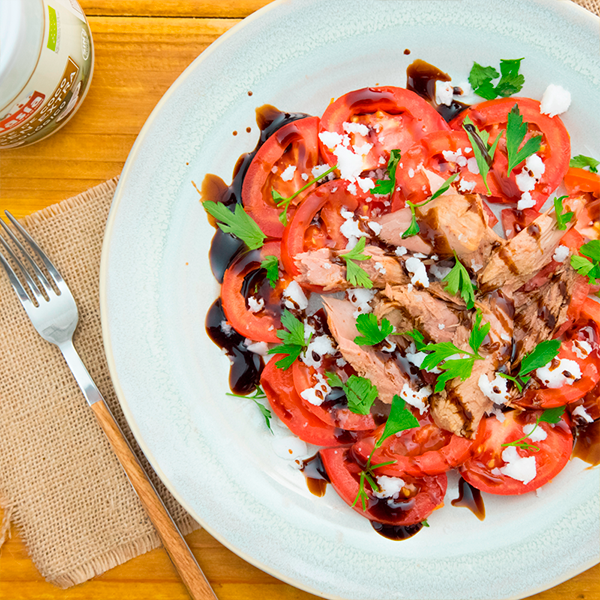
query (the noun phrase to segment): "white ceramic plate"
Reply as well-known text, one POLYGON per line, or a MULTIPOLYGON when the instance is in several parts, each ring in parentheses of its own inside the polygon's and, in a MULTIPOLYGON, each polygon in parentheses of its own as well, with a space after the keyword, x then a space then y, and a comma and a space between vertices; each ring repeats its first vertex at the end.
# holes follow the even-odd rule
POLYGON ((479 599, 520 598, 552 586, 598 563, 600 552, 600 476, 577 459, 538 495, 510 498, 486 497, 487 520, 479 522, 468 510, 449 506, 456 494, 456 481, 450 488, 445 507, 429 517, 430 528, 403 542, 392 542, 374 533, 368 522, 343 504, 331 488, 323 499, 309 494, 304 477, 276 452, 288 441, 270 435, 252 402, 226 397, 229 362, 207 338, 203 318, 219 291, 206 258, 212 233, 191 180, 200 183, 206 173, 216 173, 228 181, 238 155, 253 148, 257 138, 254 109, 267 102, 285 110, 321 114, 332 97, 374 83, 405 86, 405 66, 420 57, 450 73, 456 83, 465 81, 473 61, 497 66, 500 58, 527 57, 521 66, 527 82, 522 94, 539 99, 548 83, 559 83, 572 92, 573 104, 563 119, 572 135, 574 152, 600 157, 600 125, 597 114, 600 77, 598 19, 568 1, 528 0, 404 0, 281 0, 245 20, 215 43, 181 75, 150 116, 129 157, 110 214, 102 260, 102 316, 106 349, 114 383, 130 424, 142 448, 170 490, 199 522, 231 549, 255 565, 296 586, 329 598, 378 599, 479 599))

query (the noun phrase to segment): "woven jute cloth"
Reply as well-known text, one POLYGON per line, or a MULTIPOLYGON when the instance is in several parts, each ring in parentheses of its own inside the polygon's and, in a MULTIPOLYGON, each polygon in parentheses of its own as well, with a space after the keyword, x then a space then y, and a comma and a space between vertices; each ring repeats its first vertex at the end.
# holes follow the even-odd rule
MULTIPOLYGON (((157 546, 159 540, 91 411, 85 402, 58 349, 42 340, 30 323, 6 277, 0 275, 0 504, 4 509, 4 518, 0 528, 0 547, 10 531, 11 522, 16 525, 37 567, 47 580, 61 587, 67 587, 84 581, 157 546)), ((74 294, 81 315, 74 342, 91 374, 184 534, 198 527, 194 520, 177 504, 148 465, 127 426, 110 380, 102 343, 99 307, 99 272, 101 248, 106 220, 117 181, 111 180, 82 194, 27 217, 23 222, 59 268, 74 294)), ((600 15, 600 0, 577 0, 578 4, 600 15)))
MULTIPOLYGON (((34 329, 5 276, 0 273, 0 503, 5 511, 0 533, 0 545, 8 533, 11 521, 16 525, 38 569, 47 580, 61 587, 77 584, 158 546, 160 541, 70 372, 58 348, 44 341, 34 329)), ((111 383, 102 342, 99 306, 99 275, 101 248, 107 216, 116 186, 115 178, 80 195, 26 217, 22 222, 54 262, 72 291, 79 309, 80 319, 74 338, 75 345, 94 380, 147 470, 168 508, 185 535, 199 526, 172 497, 148 465, 128 429, 111 383)))

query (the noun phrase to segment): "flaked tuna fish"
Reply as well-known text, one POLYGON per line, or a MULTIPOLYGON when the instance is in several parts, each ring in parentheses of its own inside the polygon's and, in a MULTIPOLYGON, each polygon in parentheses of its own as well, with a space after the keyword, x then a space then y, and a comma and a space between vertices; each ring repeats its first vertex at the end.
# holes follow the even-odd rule
POLYGON ((401 246, 412 252, 416 252, 428 255, 433 253, 432 246, 418 236, 412 236, 403 240, 402 235, 409 227, 412 219, 412 215, 409 208, 404 208, 394 212, 386 214, 370 220, 381 225, 381 231, 378 235, 379 239, 390 245, 397 246, 401 246))

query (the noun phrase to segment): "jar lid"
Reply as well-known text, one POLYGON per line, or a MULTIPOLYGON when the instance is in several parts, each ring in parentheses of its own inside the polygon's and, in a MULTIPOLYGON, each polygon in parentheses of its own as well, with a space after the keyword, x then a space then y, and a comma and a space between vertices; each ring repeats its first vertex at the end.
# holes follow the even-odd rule
POLYGON ((40 54, 43 40, 45 25, 44 7, 42 0, 0 0, 0 118, 2 118, 4 109, 11 109, 11 104, 27 84, 36 67, 40 54))

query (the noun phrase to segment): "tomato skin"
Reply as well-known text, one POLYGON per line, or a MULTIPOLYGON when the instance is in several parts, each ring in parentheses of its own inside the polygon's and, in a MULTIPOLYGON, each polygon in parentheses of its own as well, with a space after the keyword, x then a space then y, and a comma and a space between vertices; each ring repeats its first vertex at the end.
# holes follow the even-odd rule
POLYGON ((582 192, 586 192, 594 194, 595 197, 600 197, 600 174, 595 174, 581 168, 570 167, 564 177, 565 186, 570 195, 582 192))
POLYGON ((534 423, 541 413, 537 411, 512 411, 505 414, 505 420, 501 423, 495 416, 484 418, 474 442, 475 454, 460 467, 461 476, 471 485, 481 491, 496 495, 520 495, 537 489, 552 479, 562 470, 569 460, 573 446, 573 436, 569 425, 564 416, 555 426, 545 423, 538 424, 547 434, 546 439, 533 443, 540 448, 539 452, 524 451, 518 447, 517 451, 520 456, 534 456, 536 460, 536 477, 527 484, 502 474, 492 474, 492 469, 502 467, 504 463, 501 457, 503 449, 502 444, 518 440, 525 435, 522 428, 525 424, 534 423))
POLYGON ((291 432, 307 443, 323 446, 337 446, 355 441, 357 436, 345 430, 336 428, 325 423, 305 407, 295 388, 291 369, 284 370, 276 367, 276 362, 284 357, 284 355, 275 355, 266 365, 261 376, 261 385, 266 395, 273 412, 284 422, 291 432))
POLYGON ((245 276, 252 271, 260 268, 260 263, 267 255, 273 255, 280 259, 280 244, 276 242, 267 242, 260 250, 238 256, 225 272, 221 292, 223 308, 228 321, 238 333, 252 340, 270 343, 281 343, 276 334, 276 330, 281 328, 280 309, 275 308, 275 314, 268 310, 280 306, 281 295, 288 282, 285 277, 279 279, 276 289, 268 288, 268 296, 265 300, 266 308, 258 314, 251 313, 246 306, 246 300, 242 292, 245 276))
POLYGON ((389 506, 385 500, 376 499, 367 484, 365 486, 369 499, 366 503, 366 511, 363 510, 360 500, 352 507, 359 490, 359 480, 361 467, 355 462, 349 447, 341 448, 327 448, 319 451, 325 469, 338 495, 350 506, 362 516, 372 521, 390 525, 409 525, 419 523, 428 517, 434 510, 442 505, 447 487, 447 479, 445 473, 434 477, 427 476, 420 479, 414 479, 407 475, 403 477, 406 483, 411 483, 419 488, 418 493, 406 502, 406 511, 399 507, 395 509, 389 506))
MULTIPOLYGON (((375 429, 376 425, 372 415, 362 415, 354 413, 347 408, 347 406, 327 408, 323 406, 316 406, 302 398, 301 393, 308 388, 313 387, 316 382, 315 375, 317 371, 312 367, 308 367, 302 361, 298 360, 293 363, 292 369, 294 384, 298 395, 302 400, 304 407, 330 426, 352 431, 370 431, 375 429)), ((325 375, 326 369, 323 367, 318 370, 321 375, 325 375)))
MULTIPOLYGON (((265 235, 272 238, 281 238, 285 226, 278 220, 282 209, 276 207, 270 191, 275 188, 283 197, 289 197, 307 183, 301 178, 302 174, 308 175, 309 179, 314 179, 311 170, 319 164, 318 128, 320 120, 316 117, 308 117, 288 123, 272 134, 259 149, 253 159, 244 178, 242 189, 242 198, 245 210, 256 222, 265 235), (285 166, 292 165, 296 167, 291 180, 286 182, 271 171, 281 160, 285 166)), ((308 190, 298 196, 288 208, 288 220, 293 215, 295 208, 308 194, 308 190)))
MULTIPOLYGON (((478 128, 487 130, 491 135, 490 139, 494 139, 499 131, 506 128, 508 114, 515 104, 518 104, 523 121, 532 125, 543 134, 542 147, 539 152, 544 161, 546 171, 530 195, 536 202, 535 208, 539 210, 543 203, 558 186, 567 172, 571 155, 570 136, 560 118, 541 114, 539 101, 527 98, 514 98, 510 97, 487 101, 476 105, 459 114, 450 124, 453 129, 460 130, 466 117, 470 117, 478 128)), ((512 172, 510 178, 506 179, 507 165, 504 137, 497 150, 492 167, 493 174, 503 191, 501 202, 516 202, 521 194, 516 185, 515 172, 520 172, 522 165, 518 165, 512 172)))
MULTIPOLYGON (((380 157, 387 163, 392 149, 399 149, 402 153, 412 146, 415 141, 427 133, 436 130, 449 130, 447 123, 432 106, 414 92, 403 88, 386 86, 359 89, 346 93, 328 106, 321 119, 320 132, 326 131, 345 135, 344 123, 349 122, 371 125, 371 130, 366 137, 353 134, 355 142, 363 143, 367 142, 374 145, 363 160, 363 171, 382 167, 380 157), (382 134, 383 144, 373 129, 377 126, 383 128, 382 134)), ((320 140, 322 154, 331 166, 337 165, 338 159, 320 140)))
MULTIPOLYGON (((391 435, 373 454, 372 465, 395 460, 395 464, 382 467, 377 470, 377 474, 398 477, 402 477, 403 473, 418 477, 426 475, 438 475, 462 464, 470 455, 473 441, 450 433, 437 427, 427 413, 419 419, 421 424, 419 428, 404 431, 399 437, 391 435)), ((354 445, 353 451, 358 458, 366 462, 375 445, 375 441, 382 435, 385 426, 381 426, 370 435, 362 439, 354 445)))
POLYGON ((525 209, 520 211, 516 209, 509 208, 501 210, 501 219, 503 230, 507 239, 511 239, 521 231, 531 224, 536 218, 540 216, 540 212, 532 208, 525 209))
MULTIPOLYGON (((335 211, 339 214, 340 209, 343 205, 350 211, 356 210, 360 202, 365 201, 367 194, 358 189, 356 195, 351 194, 347 189, 350 182, 342 180, 333 180, 317 187, 304 201, 297 210, 285 230, 281 243, 282 261, 286 271, 295 277, 301 274, 294 261, 295 256, 310 249, 326 246, 339 249, 347 247, 347 239, 340 233, 339 228, 342 222, 341 215, 339 222, 334 216, 335 211), (325 225, 323 235, 318 243, 311 243, 307 238, 307 232, 311 233, 310 227, 314 217, 322 210, 328 212, 327 216, 323 215, 323 221, 329 221, 325 225)), ((311 240, 316 241, 313 234, 311 240)), ((320 288, 314 291, 321 291, 320 288)))

